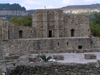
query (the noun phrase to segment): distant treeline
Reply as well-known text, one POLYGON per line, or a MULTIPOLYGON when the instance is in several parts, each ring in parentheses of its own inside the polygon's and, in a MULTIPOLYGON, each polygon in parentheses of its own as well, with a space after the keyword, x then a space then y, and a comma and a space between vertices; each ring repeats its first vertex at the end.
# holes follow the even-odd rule
POLYGON ((11 4, 7 3, 9 4, 0 4, 0 10, 26 10, 25 7, 22 7, 18 4, 11 4))

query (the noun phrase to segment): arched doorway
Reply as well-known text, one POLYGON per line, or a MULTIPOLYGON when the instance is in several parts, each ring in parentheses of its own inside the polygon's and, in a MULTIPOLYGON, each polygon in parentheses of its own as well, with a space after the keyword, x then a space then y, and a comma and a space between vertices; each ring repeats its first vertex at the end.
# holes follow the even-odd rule
POLYGON ((21 29, 19 32, 19 38, 23 38, 23 31, 21 29))
POLYGON ((75 33, 75 30, 73 29, 71 29, 71 37, 74 37, 75 33))

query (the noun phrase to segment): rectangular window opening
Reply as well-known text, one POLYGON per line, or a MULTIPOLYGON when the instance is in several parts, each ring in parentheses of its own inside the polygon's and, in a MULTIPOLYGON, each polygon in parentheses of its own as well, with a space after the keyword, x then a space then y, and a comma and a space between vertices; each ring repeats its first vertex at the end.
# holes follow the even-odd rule
POLYGON ((49 30, 49 37, 52 37, 52 30, 49 30))
POLYGON ((82 46, 78 46, 78 49, 82 49, 82 46))

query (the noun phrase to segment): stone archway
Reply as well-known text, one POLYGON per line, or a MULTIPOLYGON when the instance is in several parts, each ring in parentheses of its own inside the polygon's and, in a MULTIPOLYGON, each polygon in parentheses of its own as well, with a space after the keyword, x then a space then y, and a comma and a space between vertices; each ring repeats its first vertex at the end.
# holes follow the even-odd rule
POLYGON ((74 37, 75 35, 75 30, 73 29, 71 29, 71 37, 74 37))

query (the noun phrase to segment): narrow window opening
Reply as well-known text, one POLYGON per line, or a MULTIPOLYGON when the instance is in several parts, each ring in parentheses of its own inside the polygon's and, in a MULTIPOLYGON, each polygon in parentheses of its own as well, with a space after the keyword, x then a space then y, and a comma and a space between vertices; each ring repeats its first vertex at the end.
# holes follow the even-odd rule
POLYGON ((59 43, 58 44, 59 46, 59 43))
POLYGON ((88 30, 89 32, 89 29, 88 30))
POLYGON ((82 46, 78 46, 78 49, 82 49, 82 46))
POLYGON ((75 30, 73 29, 71 29, 71 37, 75 36, 74 35, 75 30))
POLYGON ((19 38, 23 38, 23 31, 21 29, 19 32, 19 38))
POLYGON ((49 30, 49 37, 52 37, 52 30, 49 30))
POLYGON ((31 29, 31 34, 33 32, 31 29))
POLYGON ((10 39, 9 29, 8 32, 8 39, 10 39))
POLYGON ((68 41, 66 44, 68 45, 68 41))
POLYGON ((91 46, 93 43, 93 41, 91 41, 91 46))

